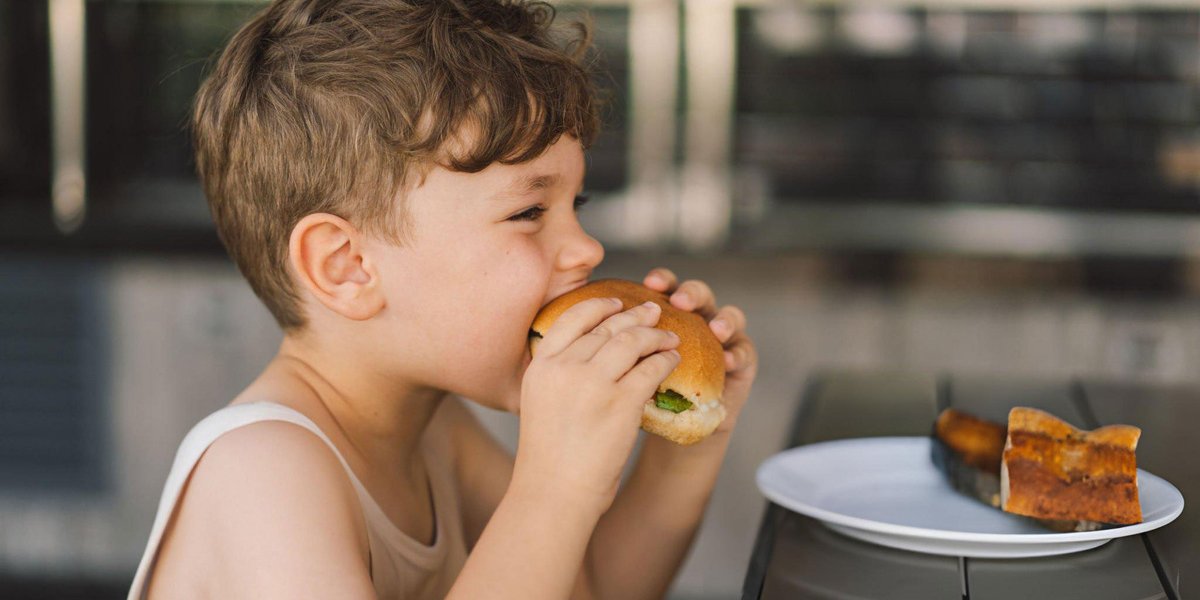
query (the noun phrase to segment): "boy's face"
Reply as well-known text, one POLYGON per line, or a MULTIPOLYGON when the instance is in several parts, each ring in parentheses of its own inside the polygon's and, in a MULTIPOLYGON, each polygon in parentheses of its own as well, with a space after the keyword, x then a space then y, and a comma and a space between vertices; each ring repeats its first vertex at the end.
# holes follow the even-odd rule
POLYGON ((601 245, 583 231, 576 217, 575 198, 582 190, 585 158, 579 141, 565 135, 536 159, 517 165, 494 163, 479 173, 460 173, 434 167, 421 186, 408 193, 410 243, 400 247, 373 240, 387 303, 378 321, 379 348, 395 348, 380 357, 399 379, 409 379, 462 395, 491 407, 517 412, 522 374, 528 365, 527 335, 535 314, 550 300, 585 283, 605 254, 601 245))

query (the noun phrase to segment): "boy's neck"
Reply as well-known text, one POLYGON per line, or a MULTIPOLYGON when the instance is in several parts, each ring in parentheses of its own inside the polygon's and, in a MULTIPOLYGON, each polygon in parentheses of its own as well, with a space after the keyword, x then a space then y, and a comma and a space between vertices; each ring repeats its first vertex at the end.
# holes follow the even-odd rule
POLYGON ((400 469, 407 472, 419 458, 417 453, 423 433, 446 394, 444 390, 396 381, 371 372, 351 356, 332 356, 315 350, 312 346, 290 336, 285 336, 273 366, 282 370, 291 379, 304 387, 313 401, 330 416, 345 437, 370 464, 379 467, 400 469))

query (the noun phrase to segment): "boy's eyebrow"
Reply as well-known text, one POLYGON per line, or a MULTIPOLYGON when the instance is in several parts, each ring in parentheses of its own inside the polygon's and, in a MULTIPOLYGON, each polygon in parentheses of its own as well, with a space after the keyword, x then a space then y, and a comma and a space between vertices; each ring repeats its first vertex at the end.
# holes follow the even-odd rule
POLYGON ((497 195, 498 198, 505 197, 518 197, 523 196, 535 191, 555 186, 559 181, 561 177, 557 174, 542 174, 538 175, 524 175, 514 178, 510 185, 497 195))

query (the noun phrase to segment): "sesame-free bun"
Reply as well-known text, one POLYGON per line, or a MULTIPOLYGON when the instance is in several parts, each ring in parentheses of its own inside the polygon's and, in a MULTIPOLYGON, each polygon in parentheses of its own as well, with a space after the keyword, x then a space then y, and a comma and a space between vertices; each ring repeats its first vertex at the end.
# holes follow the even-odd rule
POLYGON ((681 338, 677 349, 681 357, 680 363, 659 386, 658 391, 673 390, 693 403, 692 407, 679 413, 659 408, 651 401, 644 406, 642 429, 683 445, 695 443, 711 434, 725 417, 726 411, 721 402, 725 379, 723 348, 703 317, 695 313, 682 310, 671 305, 666 295, 630 281, 606 279, 592 282, 557 298, 542 308, 533 321, 530 342, 531 354, 535 353, 537 343, 563 312, 581 301, 598 297, 613 297, 621 299, 624 311, 651 300, 663 308, 656 327, 674 332, 681 338))

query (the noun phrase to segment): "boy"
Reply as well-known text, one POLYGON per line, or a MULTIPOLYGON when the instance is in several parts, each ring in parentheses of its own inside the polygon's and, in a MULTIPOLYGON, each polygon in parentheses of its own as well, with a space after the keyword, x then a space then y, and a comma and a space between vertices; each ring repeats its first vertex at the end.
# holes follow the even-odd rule
POLYGON ((673 305, 703 314, 726 349, 728 419, 708 440, 685 448, 649 435, 629 481, 618 491, 619 474, 635 443, 643 404, 678 362, 677 338, 653 327, 659 311, 646 305, 626 311, 600 298, 569 309, 546 334, 534 361, 525 346, 536 311, 555 297, 584 284, 603 257, 603 248, 580 228, 575 212, 584 175, 583 150, 596 134, 596 109, 588 77, 579 62, 587 34, 569 54, 552 41, 550 7, 503 1, 417 0, 275 0, 237 32, 197 95, 194 122, 197 163, 219 233, 239 268, 286 332, 278 354, 255 381, 225 408, 201 422, 181 445, 130 598, 650 598, 663 597, 697 529, 757 362, 741 310, 717 306, 707 286, 656 268, 644 284, 671 294, 673 305), (501 449, 464 406, 462 398, 519 414, 521 425, 516 457, 501 449))

